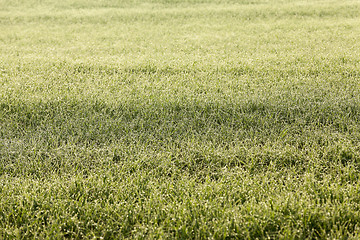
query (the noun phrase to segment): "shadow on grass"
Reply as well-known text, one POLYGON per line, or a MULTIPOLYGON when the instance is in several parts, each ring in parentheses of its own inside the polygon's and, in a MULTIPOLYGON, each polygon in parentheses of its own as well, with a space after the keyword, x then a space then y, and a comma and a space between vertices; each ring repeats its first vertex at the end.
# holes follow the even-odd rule
POLYGON ((360 109, 359 105, 349 105, 342 109, 339 104, 317 107, 305 102, 302 106, 294 107, 291 102, 267 104, 252 101, 242 104, 221 105, 214 103, 195 103, 191 104, 171 103, 158 103, 154 105, 126 104, 107 105, 101 101, 64 101, 29 103, 12 102, 0 104, 2 120, 0 145, 1 149, 1 173, 40 175, 44 177, 44 172, 70 172, 81 170, 86 173, 110 163, 124 165, 124 171, 130 174, 139 171, 152 169, 159 174, 174 176, 186 172, 191 175, 197 175, 204 179, 208 176, 214 179, 221 177, 219 173, 223 167, 244 167, 254 172, 271 167, 283 168, 296 167, 303 170, 308 164, 310 155, 313 161, 325 161, 359 162, 356 145, 359 136, 356 123, 359 118, 360 109), (168 171, 159 171, 159 169, 171 169, 168 171))

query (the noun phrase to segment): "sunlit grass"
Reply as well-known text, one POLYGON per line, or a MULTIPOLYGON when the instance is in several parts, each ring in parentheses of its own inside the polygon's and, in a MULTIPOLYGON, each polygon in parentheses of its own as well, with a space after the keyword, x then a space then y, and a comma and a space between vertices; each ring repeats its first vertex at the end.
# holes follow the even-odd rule
POLYGON ((358 1, 216 1, 155 1, 3 1, 0 7, 0 238, 9 239, 115 238, 250 239, 359 239, 360 207, 359 165, 360 161, 360 64, 359 19, 360 5, 358 1))

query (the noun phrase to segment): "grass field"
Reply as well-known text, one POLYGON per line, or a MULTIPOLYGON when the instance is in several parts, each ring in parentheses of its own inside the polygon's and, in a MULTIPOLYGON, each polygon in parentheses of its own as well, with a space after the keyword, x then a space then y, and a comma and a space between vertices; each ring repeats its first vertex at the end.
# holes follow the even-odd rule
POLYGON ((360 2, 356 0, 185 0, 75 0, 0 0, 0 239, 119 239, 360 239, 360 2))

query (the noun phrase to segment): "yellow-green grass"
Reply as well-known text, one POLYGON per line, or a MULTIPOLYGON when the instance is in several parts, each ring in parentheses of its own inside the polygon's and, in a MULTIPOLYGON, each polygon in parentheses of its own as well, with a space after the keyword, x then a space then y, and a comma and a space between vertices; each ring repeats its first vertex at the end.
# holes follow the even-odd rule
POLYGON ((0 238, 9 239, 115 238, 214 239, 359 239, 360 232, 360 1, 246 0, 242 1, 198 0, 57 1, 53 0, 10 1, 0 0, 0 238))

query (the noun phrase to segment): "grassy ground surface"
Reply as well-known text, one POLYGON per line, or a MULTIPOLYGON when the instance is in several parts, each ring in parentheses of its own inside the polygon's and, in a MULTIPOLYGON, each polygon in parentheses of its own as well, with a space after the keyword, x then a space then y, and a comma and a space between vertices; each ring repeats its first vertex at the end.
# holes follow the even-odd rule
POLYGON ((104 0, 100 1, 0 0, 0 239, 118 238, 237 239, 360 239, 360 1, 252 0, 225 1, 215 0, 104 0))

